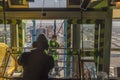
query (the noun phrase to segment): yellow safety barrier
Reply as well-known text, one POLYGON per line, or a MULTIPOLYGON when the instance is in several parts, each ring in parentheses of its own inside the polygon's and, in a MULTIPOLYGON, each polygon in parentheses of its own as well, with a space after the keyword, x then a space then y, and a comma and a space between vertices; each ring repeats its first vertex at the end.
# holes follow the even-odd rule
POLYGON ((1 78, 5 76, 11 76, 14 71, 16 68, 17 63, 16 63, 15 59, 8 49, 9 49, 8 45, 7 45, 4 43, 0 43, 0 53, 1 51, 0 56, 0 80, 6 80, 1 78))

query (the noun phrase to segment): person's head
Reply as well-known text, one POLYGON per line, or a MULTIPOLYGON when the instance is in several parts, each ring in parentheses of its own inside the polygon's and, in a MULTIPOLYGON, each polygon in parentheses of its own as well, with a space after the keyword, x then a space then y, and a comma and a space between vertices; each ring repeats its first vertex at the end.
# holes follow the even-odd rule
POLYGON ((48 46, 48 41, 45 35, 44 34, 40 34, 38 37, 36 43, 37 41, 37 49, 43 49, 41 50, 48 49, 49 45, 48 46))
POLYGON ((56 35, 52 35, 52 41, 56 41, 57 40, 57 36, 56 35))

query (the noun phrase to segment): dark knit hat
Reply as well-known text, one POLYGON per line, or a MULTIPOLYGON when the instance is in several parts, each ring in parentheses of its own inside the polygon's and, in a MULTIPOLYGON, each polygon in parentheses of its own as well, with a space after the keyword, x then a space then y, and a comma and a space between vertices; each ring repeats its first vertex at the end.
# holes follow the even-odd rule
POLYGON ((36 43, 37 41, 37 48, 40 49, 48 49, 49 45, 48 46, 48 41, 45 35, 44 34, 40 34, 38 37, 36 43))

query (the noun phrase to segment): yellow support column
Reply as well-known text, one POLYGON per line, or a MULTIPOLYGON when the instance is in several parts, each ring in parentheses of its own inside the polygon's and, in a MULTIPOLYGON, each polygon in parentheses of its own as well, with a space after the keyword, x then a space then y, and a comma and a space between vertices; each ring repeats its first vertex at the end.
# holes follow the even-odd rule
POLYGON ((72 55, 73 53, 72 57, 73 67, 73 72, 74 72, 73 76, 75 76, 79 78, 81 78, 81 64, 80 57, 81 59, 80 46, 80 24, 81 20, 79 19, 73 19, 72 22, 73 25, 72 30, 72 46, 73 48, 72 55))
POLYGON ((94 40, 94 58, 97 70, 98 70, 98 65, 97 67, 98 61, 97 63, 98 59, 98 47, 99 35, 99 21, 97 19, 95 22, 95 27, 94 40))
POLYGON ((100 45, 99 52, 99 71, 103 71, 103 58, 104 46, 104 35, 105 31, 104 33, 105 29, 105 22, 104 24, 105 21, 104 20, 100 20, 100 40, 99 47, 100 45))
MULTIPOLYGON (((72 23, 70 19, 68 20, 67 21, 67 48, 71 48, 71 23, 72 23)), ((67 68, 66 71, 66 77, 70 77, 71 75, 70 74, 71 70, 70 69, 70 64, 72 63, 69 62, 71 57, 70 57, 69 53, 70 55, 71 50, 69 49, 67 49, 67 55, 68 53, 67 58, 68 63, 67 61, 66 63, 67 68)))
POLYGON ((22 24, 22 20, 17 20, 18 28, 18 34, 19 46, 19 53, 22 53, 23 47, 22 49, 23 45, 23 31, 22 24))
POLYGON ((11 47, 13 47, 13 53, 17 53, 18 41, 17 28, 16 20, 14 19, 12 19, 12 22, 10 26, 11 28, 11 47))

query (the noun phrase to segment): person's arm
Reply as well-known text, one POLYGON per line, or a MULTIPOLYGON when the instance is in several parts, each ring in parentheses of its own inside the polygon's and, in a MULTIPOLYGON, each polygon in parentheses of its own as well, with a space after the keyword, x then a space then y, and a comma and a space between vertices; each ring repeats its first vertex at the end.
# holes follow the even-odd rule
POLYGON ((17 61, 19 65, 23 65, 22 66, 26 65, 27 60, 29 53, 22 53, 19 57, 17 61))
POLYGON ((18 60, 17 61, 19 65, 22 65, 23 61, 23 52, 19 57, 18 55, 18 60))

